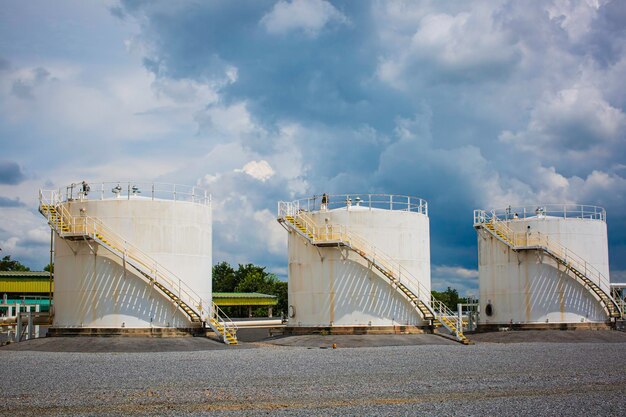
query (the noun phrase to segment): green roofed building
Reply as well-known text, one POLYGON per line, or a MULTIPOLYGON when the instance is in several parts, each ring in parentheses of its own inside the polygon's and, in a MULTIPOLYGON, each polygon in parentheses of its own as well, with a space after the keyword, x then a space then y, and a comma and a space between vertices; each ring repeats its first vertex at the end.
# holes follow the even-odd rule
POLYGON ((278 304, 277 296, 259 293, 223 293, 213 292, 213 302, 221 308, 226 307, 247 307, 248 313, 248 317, 252 317, 252 307, 267 307, 268 311, 268 317, 272 317, 273 313, 272 308, 278 304))
POLYGON ((50 272, 40 271, 0 271, 0 302, 11 304, 17 303, 24 304, 40 304, 42 311, 48 311, 50 303, 49 298, 54 289, 54 283, 50 280, 50 272))

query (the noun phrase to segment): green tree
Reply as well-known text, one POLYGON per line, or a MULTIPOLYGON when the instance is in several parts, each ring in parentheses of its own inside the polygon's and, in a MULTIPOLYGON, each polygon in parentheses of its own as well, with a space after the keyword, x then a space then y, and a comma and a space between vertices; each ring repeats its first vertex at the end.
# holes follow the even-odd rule
POLYGON ((445 291, 441 292, 435 291, 431 291, 432 295, 438 300, 443 302, 447 307, 456 312, 458 303, 467 303, 467 298, 460 297, 457 290, 450 287, 448 287, 445 291))
MULTIPOLYGON (((239 264, 236 271, 226 262, 221 262, 213 267, 213 292, 239 292, 252 293, 254 292, 273 295, 277 296, 277 304, 273 311, 278 315, 287 312, 287 283, 281 281, 273 274, 266 271, 266 267, 250 264, 239 264)), ((232 307, 230 308, 224 308, 225 313, 232 316, 236 315, 240 316, 246 313, 238 307, 232 307)), ((267 307, 259 307, 253 310, 253 315, 260 316, 265 316, 269 313, 267 307)))
POLYGON ((234 292, 237 284, 235 273, 235 270, 226 262, 222 262, 213 266, 212 271, 212 286, 214 292, 234 292))
POLYGON ((274 285, 278 280, 275 275, 265 271, 265 267, 257 266, 252 264, 242 265, 240 264, 238 269, 235 273, 237 281, 237 284, 235 288, 235 292, 255 292, 268 294, 274 290, 274 285))
POLYGON ((11 260, 11 256, 9 255, 3 257, 0 261, 0 271, 30 271, 30 269, 16 260, 11 260))
POLYGON ((54 273, 54 263, 50 264, 50 263, 44 267, 43 271, 47 272, 51 272, 54 273))
POLYGON ((272 294, 277 296, 277 300, 278 302, 275 308, 278 314, 287 314, 288 310, 288 283, 283 281, 277 281, 275 285, 275 292, 272 294))

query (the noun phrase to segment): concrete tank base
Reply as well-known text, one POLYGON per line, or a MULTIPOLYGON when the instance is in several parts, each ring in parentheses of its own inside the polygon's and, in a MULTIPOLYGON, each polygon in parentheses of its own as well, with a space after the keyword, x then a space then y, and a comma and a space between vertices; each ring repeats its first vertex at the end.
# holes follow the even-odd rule
POLYGON ((614 323, 535 323, 531 324, 525 323, 519 323, 517 324, 486 324, 478 325, 476 331, 477 333, 488 332, 494 332, 501 331, 501 329, 514 330, 512 331, 519 330, 610 330, 614 328, 614 323))
POLYGON ((178 328, 73 328, 49 327, 47 337, 111 337, 115 336, 132 337, 153 337, 157 338, 180 337, 207 336, 215 334, 210 330, 200 327, 178 328))
POLYGON ((283 330, 283 335, 303 335, 316 334, 339 335, 355 335, 378 334, 416 334, 433 333, 433 326, 423 326, 403 325, 401 326, 339 326, 317 327, 306 327, 302 326, 286 327, 283 330))

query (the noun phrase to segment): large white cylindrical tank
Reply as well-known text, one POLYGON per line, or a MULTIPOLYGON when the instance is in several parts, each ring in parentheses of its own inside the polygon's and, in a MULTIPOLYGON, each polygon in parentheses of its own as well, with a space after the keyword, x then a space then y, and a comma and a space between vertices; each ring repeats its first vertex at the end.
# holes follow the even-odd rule
MULTIPOLYGON (((54 327, 105 327, 109 328, 182 327, 193 327, 189 317, 178 308, 173 301, 152 285, 131 267, 124 268, 123 259, 92 240, 69 240, 55 236, 55 262, 54 327)), ((74 217, 87 216, 98 219, 105 225, 154 260, 160 268, 164 268, 180 279, 207 303, 211 303, 212 291, 211 269, 212 265, 212 228, 210 198, 184 198, 181 192, 169 196, 165 193, 153 194, 144 191, 144 195, 118 193, 115 198, 94 191, 85 198, 65 198, 63 204, 74 217)))
MULTIPOLYGON (((289 326, 295 327, 423 325, 427 324, 399 291, 391 286, 387 280, 361 256, 347 248, 321 247, 313 245, 297 233, 291 232, 288 241, 289 263, 289 279, 288 292, 290 309, 289 326)), ((331 196, 327 209, 313 208, 308 200, 306 210, 317 225, 343 225, 353 234, 365 239, 383 253, 390 256, 410 274, 404 283, 418 295, 418 286, 430 293, 430 264, 429 221, 425 201, 419 199, 394 196, 372 196, 364 195, 361 203, 352 195, 353 204, 345 204, 346 196, 331 196)))
MULTIPOLYGON (((478 234, 480 307, 480 324, 529 324, 533 325, 557 323, 573 324, 588 323, 603 323, 609 318, 598 299, 564 268, 542 250, 513 250, 484 230, 478 234)), ((553 244, 566 248, 566 252, 587 262, 588 269, 600 272, 605 279, 597 281, 603 291, 610 295, 606 216, 603 209, 591 206, 542 206, 534 210, 519 208, 495 211, 496 216, 521 237, 522 242, 527 238, 530 243, 538 236, 546 237, 553 244)))

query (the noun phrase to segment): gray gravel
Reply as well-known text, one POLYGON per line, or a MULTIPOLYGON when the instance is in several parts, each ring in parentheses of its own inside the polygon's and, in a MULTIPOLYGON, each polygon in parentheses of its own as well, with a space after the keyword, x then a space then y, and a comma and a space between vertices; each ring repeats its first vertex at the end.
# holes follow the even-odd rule
POLYGON ((12 351, 0 349, 2 364, 0 414, 7 415, 231 415, 236 416, 261 415, 624 415, 626 408, 626 343, 528 343, 510 344, 480 343, 472 346, 452 345, 401 346, 349 349, 314 349, 263 344, 254 349, 233 349, 186 352, 124 353, 87 353, 12 351))

